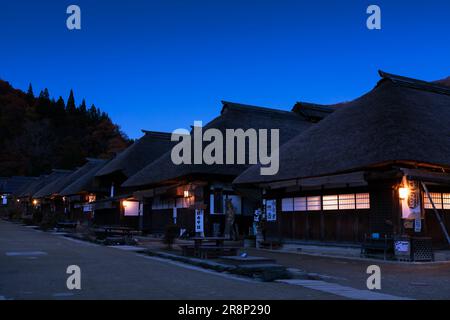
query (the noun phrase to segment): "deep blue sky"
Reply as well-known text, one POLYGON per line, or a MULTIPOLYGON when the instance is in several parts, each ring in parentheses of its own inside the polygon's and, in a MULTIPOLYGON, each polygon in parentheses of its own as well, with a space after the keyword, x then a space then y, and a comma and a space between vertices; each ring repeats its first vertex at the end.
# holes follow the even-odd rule
POLYGON ((353 99, 371 89, 378 79, 377 69, 429 80, 450 76, 450 0, 415 1, 411 0, 380 1, 338 0, 291 1, 285 0, 136 0, 118 1, 96 0, 46 1, 0 0, 0 78, 8 81, 15 87, 26 90, 28 83, 32 83, 36 92, 47 86, 52 96, 67 98, 70 88, 74 89, 77 104, 84 98, 108 113, 132 139, 141 136, 140 129, 171 131, 176 128, 187 128, 196 120, 209 121, 219 113, 222 100, 288 109, 297 101, 330 103, 353 99), (382 10, 382 31, 369 31, 366 27, 366 7, 371 4, 379 4, 382 10), (71 4, 80 5, 82 12, 82 31, 69 31, 66 27, 66 7, 71 4))

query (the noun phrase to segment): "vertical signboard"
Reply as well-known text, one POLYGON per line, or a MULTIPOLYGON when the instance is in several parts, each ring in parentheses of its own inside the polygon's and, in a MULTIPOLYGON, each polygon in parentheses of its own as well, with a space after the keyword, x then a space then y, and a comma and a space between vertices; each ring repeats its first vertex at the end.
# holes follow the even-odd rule
POLYGON ((266 220, 269 221, 276 221, 277 217, 276 206, 276 200, 266 200, 266 220))
POLYGON ((203 233, 204 231, 204 213, 202 209, 196 209, 195 212, 195 232, 198 233, 203 233))

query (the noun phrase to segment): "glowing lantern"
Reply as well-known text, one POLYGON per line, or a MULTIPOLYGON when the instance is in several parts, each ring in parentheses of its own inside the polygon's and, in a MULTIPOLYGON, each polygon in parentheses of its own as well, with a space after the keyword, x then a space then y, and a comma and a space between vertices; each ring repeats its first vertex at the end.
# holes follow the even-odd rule
POLYGON ((409 194, 409 188, 404 187, 400 187, 399 190, 399 198, 402 200, 408 199, 407 198, 409 194))

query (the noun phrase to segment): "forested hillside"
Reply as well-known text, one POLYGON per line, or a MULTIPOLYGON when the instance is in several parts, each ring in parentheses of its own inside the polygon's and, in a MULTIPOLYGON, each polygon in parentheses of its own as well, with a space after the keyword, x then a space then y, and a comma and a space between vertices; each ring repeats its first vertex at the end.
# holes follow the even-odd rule
POLYGON ((27 93, 13 88, 8 82, 0 80, 0 176, 23 175, 37 175, 48 172, 53 168, 64 169, 70 169, 83 163, 86 157, 92 157, 107 158, 124 149, 130 143, 128 139, 112 121, 106 113, 101 111, 93 105, 88 108, 84 100, 76 106, 74 95, 71 91, 66 104, 62 96, 57 100, 50 98, 49 91, 45 89, 35 96, 31 84, 27 93))

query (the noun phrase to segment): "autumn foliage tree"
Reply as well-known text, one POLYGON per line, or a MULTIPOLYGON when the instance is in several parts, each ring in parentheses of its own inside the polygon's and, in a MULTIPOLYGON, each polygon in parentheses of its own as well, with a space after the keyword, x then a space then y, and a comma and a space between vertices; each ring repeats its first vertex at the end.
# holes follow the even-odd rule
POLYGON ((111 120, 108 115, 93 105, 88 109, 84 99, 78 108, 76 107, 74 94, 71 89, 66 105, 62 97, 57 100, 51 99, 48 89, 43 90, 35 97, 31 83, 27 93, 15 89, 7 82, 0 80, 0 176, 25 175, 37 175, 48 172, 53 168, 71 169, 84 163, 86 157, 109 158, 129 145, 130 141, 111 120))

